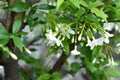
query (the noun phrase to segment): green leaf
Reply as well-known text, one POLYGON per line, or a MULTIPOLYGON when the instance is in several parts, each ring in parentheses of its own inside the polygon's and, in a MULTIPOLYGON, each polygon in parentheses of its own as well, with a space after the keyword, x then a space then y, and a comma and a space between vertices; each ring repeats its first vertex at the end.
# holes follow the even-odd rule
POLYGON ((101 2, 95 1, 97 2, 91 2, 89 5, 89 7, 90 9, 94 7, 102 6, 104 4, 101 2))
POLYGON ((80 8, 80 1, 78 0, 70 0, 70 1, 75 7, 80 8))
POLYGON ((15 37, 14 35, 13 40, 13 41, 15 45, 19 50, 20 48, 21 53, 23 50, 23 43, 19 37, 15 37))
POLYGON ((17 33, 19 30, 22 24, 22 19, 21 18, 17 18, 14 23, 13 26, 12 31, 13 33, 17 33))
POLYGON ((98 55, 99 56, 100 51, 101 53, 102 47, 100 46, 96 46, 93 50, 93 52, 92 50, 93 55, 98 55))
POLYGON ((93 38, 93 34, 90 28, 86 30, 88 31, 85 32, 85 34, 91 38, 93 38))
POLYGON ((10 5, 4 8, 5 9, 15 12, 24 12, 30 8, 31 7, 30 4, 23 2, 17 2, 15 3, 10 5))
POLYGON ((102 11, 96 8, 92 8, 92 9, 96 16, 101 17, 106 23, 107 21, 106 17, 107 17, 105 13, 102 11))
POLYGON ((64 47, 63 47, 65 51, 65 54, 68 55, 69 55, 69 45, 67 41, 64 41, 63 44, 64 47))
POLYGON ((80 0, 80 4, 85 7, 88 7, 87 3, 83 0, 80 0))
POLYGON ((61 79, 62 75, 60 73, 56 72, 55 71, 52 75, 52 77, 53 79, 51 80, 63 80, 61 79))
POLYGON ((51 76, 50 74, 46 73, 43 74, 39 77, 35 80, 50 80, 51 76))
POLYGON ((72 70, 74 73, 74 74, 80 70, 80 64, 77 62, 73 62, 71 65, 72 70))
POLYGON ((7 48, 0 44, 0 51, 2 51, 3 55, 7 58, 9 58, 9 50, 7 48))
POLYGON ((86 60, 84 62, 86 66, 92 73, 96 71, 97 69, 94 65, 94 64, 86 60))
POLYGON ((46 10, 54 9, 55 7, 51 5, 45 4, 40 4, 33 7, 33 8, 46 10))
POLYGON ((6 29, 2 26, 0 26, 0 44, 5 45, 9 40, 9 34, 6 29))
POLYGON ((57 0, 57 5, 56 9, 58 10, 60 6, 61 6, 64 1, 65 0, 57 0))

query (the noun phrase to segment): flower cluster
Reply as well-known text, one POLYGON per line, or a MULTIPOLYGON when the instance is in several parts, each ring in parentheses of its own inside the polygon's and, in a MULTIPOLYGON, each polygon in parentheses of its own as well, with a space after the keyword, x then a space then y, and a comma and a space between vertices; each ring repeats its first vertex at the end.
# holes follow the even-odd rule
POLYGON ((104 42, 108 44, 109 42, 109 37, 112 37, 114 35, 107 32, 105 32, 104 36, 101 37, 97 39, 93 39, 92 42, 87 36, 88 42, 86 45, 86 46, 90 46, 91 51, 95 46, 99 45, 103 45, 104 42))

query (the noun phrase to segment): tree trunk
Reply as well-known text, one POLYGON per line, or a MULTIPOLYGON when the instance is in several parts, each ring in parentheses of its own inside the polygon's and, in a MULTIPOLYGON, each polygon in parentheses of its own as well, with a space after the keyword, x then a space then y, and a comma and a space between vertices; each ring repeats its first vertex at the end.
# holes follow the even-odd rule
POLYGON ((18 64, 17 60, 13 60, 12 58, 9 58, 6 63, 3 63, 5 75, 5 80, 20 80, 19 77, 18 68, 18 64))

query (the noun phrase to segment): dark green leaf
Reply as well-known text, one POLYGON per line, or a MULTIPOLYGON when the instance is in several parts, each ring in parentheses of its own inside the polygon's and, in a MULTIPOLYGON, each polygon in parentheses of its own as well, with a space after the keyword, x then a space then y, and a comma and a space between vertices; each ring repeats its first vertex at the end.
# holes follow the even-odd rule
POLYGON ((33 7, 34 8, 38 9, 47 10, 54 9, 55 7, 51 5, 45 4, 40 4, 33 7))
POLYGON ((19 30, 22 24, 22 19, 21 18, 17 18, 14 23, 13 26, 12 31, 13 33, 17 33, 19 30))
POLYGON ((31 7, 30 4, 23 2, 17 2, 15 3, 10 5, 4 8, 5 9, 15 12, 24 12, 30 8, 31 7))

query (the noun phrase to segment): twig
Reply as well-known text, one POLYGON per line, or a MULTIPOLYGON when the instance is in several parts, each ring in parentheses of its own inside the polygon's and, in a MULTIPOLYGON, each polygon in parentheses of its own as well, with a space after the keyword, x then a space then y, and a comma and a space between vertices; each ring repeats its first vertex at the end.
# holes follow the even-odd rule
MULTIPOLYGON (((53 67, 49 72, 50 73, 56 72, 60 70, 66 60, 69 56, 65 55, 65 53, 63 52, 59 59, 58 59, 53 67)), ((74 49, 74 44, 72 44, 69 46, 71 51, 72 50, 74 49)))

